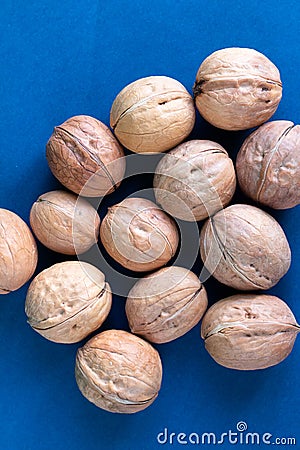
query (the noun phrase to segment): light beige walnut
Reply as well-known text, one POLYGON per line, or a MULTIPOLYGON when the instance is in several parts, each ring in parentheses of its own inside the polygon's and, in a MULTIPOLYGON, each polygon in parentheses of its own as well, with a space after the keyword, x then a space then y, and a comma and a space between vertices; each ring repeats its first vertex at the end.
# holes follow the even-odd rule
POLYGON ((162 375, 162 367, 160 358, 158 353, 149 343, 134 335, 122 330, 109 330, 96 335, 85 344, 77 353, 75 370, 76 380, 81 393, 91 402, 100 408, 115 413, 133 413, 143 410, 153 403, 157 396, 161 385, 162 375))
POLYGON ((267 213, 253 206, 242 204, 235 204, 220 211, 206 222, 201 230, 200 241, 200 247, 201 257, 208 271, 220 282, 234 288, 244 290, 267 289, 275 285, 285 274, 289 268, 291 260, 291 254, 289 245, 283 230, 277 221, 267 213))
POLYGON ((115 99, 112 106, 110 114, 110 124, 120 142, 128 149, 138 153, 154 153, 166 151, 183 141, 189 135, 193 128, 195 120, 195 109, 192 97, 181 83, 174 79, 164 76, 152 76, 136 80, 122 89, 115 99))
POLYGON ((240 186, 244 193, 253 199, 263 204, 276 209, 285 209, 294 207, 300 203, 300 125, 295 125, 289 121, 273 121, 265 124, 260 127, 249 136, 244 142, 237 156, 236 166, 238 178, 240 186))
POLYGON ((197 108, 204 119, 216 127, 228 130, 242 130, 258 126, 265 122, 275 113, 282 96, 282 85, 279 70, 266 56, 256 50, 247 48, 225 48, 212 53, 203 61, 198 70, 193 90, 197 108))
POLYGON ((154 203, 146 199, 133 197, 128 198, 108 209, 108 211, 101 224, 100 229, 100 235, 101 241, 109 255, 124 267, 134 271, 150 271, 165 265, 174 255, 178 246, 179 238, 175 222, 163 211, 154 203))
POLYGON ((125 171, 125 160, 123 150, 121 146, 115 138, 107 126, 98 120, 92 117, 84 115, 78 115, 70 118, 60 125, 55 127, 53 132, 46 146, 46 154, 49 166, 54 176, 66 187, 75 193, 90 197, 97 197, 106 195, 112 192, 119 186, 125 171))
POLYGON ((98 213, 95 209, 88 201, 69 192, 57 190, 42 194, 33 205, 30 214, 30 223, 36 237, 48 248, 59 253, 71 255, 80 254, 88 250, 97 242, 99 234, 100 220, 98 213))
POLYGON ((205 288, 194 273, 187 269, 175 266, 171 266, 157 271, 152 274, 138 280, 129 292, 126 303, 126 313, 131 331, 142 336, 148 340, 155 343, 163 343, 171 341, 183 335, 193 328, 200 320, 204 313, 207 307, 207 297, 205 288))
POLYGON ((201 335, 205 342, 206 349, 217 363, 229 368, 241 370, 252 370, 261 369, 276 365, 285 359, 291 352, 297 335, 300 329, 291 310, 286 303, 277 297, 269 295, 238 294, 219 301, 210 307, 203 318, 201 330, 201 335))
POLYGON ((26 283, 32 276, 36 268, 38 257, 37 247, 33 236, 27 224, 16 214, 12 211, 0 208, 0 294, 5 294, 18 289, 26 283))
POLYGON ((225 149, 217 143, 207 140, 192 140, 181 144, 167 154, 162 158, 157 166, 154 178, 154 189, 157 202, 172 216, 188 221, 201 220, 215 213, 229 203, 235 191, 236 181, 234 166, 225 149))
POLYGON ((73 343, 78 342, 100 327, 110 311, 112 298, 110 287, 106 281, 103 273, 95 267, 88 263, 76 261, 58 263, 39 273, 30 284, 26 298, 25 309, 29 325, 42 336, 51 341, 61 343, 73 343))

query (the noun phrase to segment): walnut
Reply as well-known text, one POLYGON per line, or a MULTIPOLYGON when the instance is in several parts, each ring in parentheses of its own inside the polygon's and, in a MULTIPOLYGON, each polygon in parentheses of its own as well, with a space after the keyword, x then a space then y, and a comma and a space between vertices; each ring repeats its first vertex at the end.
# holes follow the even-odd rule
POLYGON ((203 61, 198 70, 193 90, 197 108, 204 119, 216 127, 228 130, 242 130, 258 126, 269 119, 275 112, 282 96, 282 85, 278 69, 267 57, 253 49, 245 48, 226 48, 214 52, 203 61))
POLYGON ((200 241, 200 250, 202 259, 207 269, 220 282, 234 288, 244 290, 267 289, 275 285, 285 274, 289 269, 291 258, 291 254, 288 242, 283 230, 277 221, 267 213, 253 206, 241 204, 235 204, 220 211, 206 222, 201 230, 200 241))
POLYGON ((128 85, 118 94, 113 103, 110 114, 110 124, 120 142, 130 150, 139 153, 153 153, 166 151, 183 141, 189 135, 193 128, 195 120, 195 111, 193 99, 181 83, 174 79, 164 76, 152 76, 139 79, 128 85))
POLYGON ((275 121, 264 124, 260 127, 249 136, 243 144, 238 154, 236 165, 238 178, 240 186, 246 195, 259 202, 270 207, 278 209, 285 209, 293 207, 300 204, 300 125, 295 125, 289 121, 275 121))
POLYGON ((75 371, 77 384, 81 392, 86 398, 97 406, 108 411, 116 413, 134 413, 142 410, 151 405, 158 395, 162 378, 162 367, 160 358, 158 353, 150 344, 138 337, 122 330, 107 330, 93 337, 77 352, 75 371))

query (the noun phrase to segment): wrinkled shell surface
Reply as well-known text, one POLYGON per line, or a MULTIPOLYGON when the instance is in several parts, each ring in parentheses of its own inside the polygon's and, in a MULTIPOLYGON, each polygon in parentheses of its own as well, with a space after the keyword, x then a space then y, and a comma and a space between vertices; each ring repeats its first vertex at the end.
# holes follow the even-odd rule
POLYGON ((241 370, 252 370, 266 368, 278 364, 288 356, 292 350, 297 334, 300 329, 296 322, 295 318, 288 305, 277 297, 269 295, 238 294, 219 301, 209 308, 202 321, 201 335, 205 342, 205 347, 216 362, 226 367, 241 370))
POLYGON ((205 223, 201 231, 200 240, 200 247, 201 257, 207 269, 218 281, 234 288, 244 290, 267 289, 275 285, 289 269, 291 258, 290 248, 284 232, 276 220, 268 214, 258 208, 247 205, 237 204, 228 207, 219 212, 205 223))
POLYGON ((263 125, 251 134, 244 142, 238 154, 236 164, 239 183, 244 193, 253 199, 261 203, 277 209, 285 209, 294 207, 300 203, 300 126, 288 121, 273 121, 263 125))
POLYGON ((33 236, 27 224, 17 215, 11 211, 4 209, 0 209, 0 294, 5 294, 18 289, 26 283, 33 274, 36 268, 38 256, 36 244, 33 236))
POLYGON ((97 406, 105 410, 116 413, 134 413, 142 410, 151 405, 157 396, 161 385, 162 375, 162 367, 160 358, 158 353, 150 344, 138 337, 122 330, 109 330, 101 333, 92 338, 77 352, 75 372, 77 384, 81 392, 86 398, 97 406))
POLYGON ((129 293, 126 303, 126 313, 129 323, 131 331, 142 336, 152 342, 159 343, 169 342, 185 334, 199 322, 207 307, 207 299, 206 290, 194 273, 182 267, 171 266, 160 270, 148 276, 137 281, 129 293))
POLYGON ((123 150, 121 146, 115 138, 107 126, 98 120, 89 116, 81 115, 72 117, 60 125, 56 127, 46 146, 46 154, 49 166, 54 176, 66 187, 75 193, 90 197, 94 197, 103 196, 114 191, 119 185, 124 175, 125 169, 125 160, 123 150))
POLYGON ((146 199, 133 198, 128 198, 108 209, 108 213, 104 218, 101 224, 100 231, 100 238, 106 250, 110 256, 123 266, 131 270, 138 271, 149 271, 160 267, 166 264, 175 254, 179 240, 177 229, 174 221, 154 203, 146 199))
POLYGON ((71 255, 80 254, 88 250, 92 245, 96 243, 99 235, 100 219, 98 213, 90 203, 84 199, 65 191, 61 191, 57 190, 46 193, 40 196, 31 208, 30 217, 30 223, 35 235, 45 246, 54 251, 65 254, 71 255))
POLYGON ((268 120, 275 112, 282 96, 282 85, 278 69, 267 57, 253 49, 245 48, 226 48, 214 52, 203 61, 198 70, 194 87, 194 94, 197 108, 202 116, 209 122, 216 127, 228 130, 241 130, 250 128, 260 125, 268 120))
POLYGON ((181 219, 190 221, 195 220, 201 220, 213 214, 228 204, 234 193, 236 185, 236 178, 233 163, 226 151, 222 146, 214 142, 206 140, 191 140, 180 145, 164 156, 158 164, 154 178, 154 186, 156 199, 159 204, 171 215, 181 219))
POLYGON ((26 299, 25 308, 29 323, 32 328, 48 340, 60 343, 73 343, 78 342, 95 330, 104 322, 111 308, 111 292, 109 284, 105 282, 105 275, 95 267, 87 263, 76 261, 67 261, 54 265, 38 274, 30 284, 26 299))
POLYGON ((189 134, 194 126, 195 118, 195 111, 193 99, 181 83, 174 79, 164 76, 151 76, 145 78, 139 79, 128 85, 118 94, 113 103, 110 114, 110 124, 120 142, 126 147, 131 150, 138 153, 150 152, 153 153, 166 151, 183 141, 189 134))

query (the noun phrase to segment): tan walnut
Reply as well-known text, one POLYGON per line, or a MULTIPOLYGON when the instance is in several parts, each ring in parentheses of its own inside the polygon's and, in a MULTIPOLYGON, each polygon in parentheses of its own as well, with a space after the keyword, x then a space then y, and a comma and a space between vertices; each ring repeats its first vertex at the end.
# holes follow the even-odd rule
POLYGON ((217 143, 207 140, 192 140, 181 144, 167 154, 162 158, 157 166, 154 178, 154 189, 157 202, 171 215, 180 219, 190 221, 197 220, 201 220, 217 212, 229 203, 235 191, 236 181, 234 166, 225 149, 217 143))
POLYGON ((106 318, 111 308, 111 291, 103 273, 95 267, 88 263, 76 261, 66 261, 54 265, 38 274, 30 284, 26 298, 25 309, 29 325, 42 336, 51 341, 61 343, 73 343, 78 342, 100 327, 106 318))
POLYGON ((163 211, 154 203, 149 200, 141 198, 132 197, 126 199, 110 208, 109 209, 100 226, 100 235, 101 241, 109 255, 124 267, 134 271, 149 271, 160 267, 166 264, 174 255, 178 246, 179 238, 175 222, 163 211))
POLYGON ((229 368, 241 370, 252 370, 261 369, 276 365, 285 359, 291 353, 297 334, 300 329, 291 310, 286 303, 277 297, 271 295, 255 294, 237 294, 219 301, 210 307, 203 318, 201 329, 201 335, 205 342, 206 349, 217 363, 229 368))
POLYGON ((201 257, 208 271, 220 282, 234 288, 244 290, 267 289, 275 285, 285 274, 289 269, 291 258, 290 248, 284 232, 278 222, 267 213, 253 206, 242 204, 235 204, 220 211, 206 222, 201 230, 200 241, 200 247, 201 257))
POLYGON ((164 76, 151 76, 136 80, 122 89, 115 99, 112 106, 110 114, 110 124, 120 142, 128 149, 138 153, 153 153, 166 151, 183 141, 190 133, 194 125, 195 119, 195 109, 192 97, 187 91, 181 83, 174 79, 164 76))
POLYGON ((207 297, 205 288, 194 273, 187 269, 175 266, 165 268, 161 269, 137 281, 130 291, 127 298, 126 305, 126 313, 131 331, 142 336, 148 340, 155 343, 163 343, 171 341, 183 335, 193 328, 200 320, 204 313, 207 307, 207 297))
POLYGON ((91 246, 97 242, 99 234, 100 220, 98 213, 95 209, 88 201, 69 192, 57 190, 42 194, 33 205, 30 214, 30 223, 34 233, 38 240, 51 250, 64 254, 73 255, 82 253, 88 250, 91 246))
POLYGON ((36 244, 33 236, 27 224, 15 213, 6 209, 0 208, 0 294, 5 294, 18 289, 26 283, 32 276, 36 268, 38 257, 36 244))
POLYGON ((228 130, 242 130, 258 126, 267 121, 275 112, 282 96, 282 85, 277 67, 265 56, 256 50, 247 48, 225 48, 212 53, 203 61, 198 70, 193 90, 197 108, 204 119, 216 127, 228 130))
POLYGON ((125 160, 123 150, 121 146, 115 138, 107 126, 98 120, 92 117, 84 115, 78 115, 70 118, 60 125, 55 127, 53 133, 46 146, 46 154, 49 166, 53 174, 65 187, 78 194, 89 197, 96 197, 103 196, 112 192, 118 187, 124 175, 125 169, 125 160))
POLYGON ((143 410, 153 403, 157 396, 161 385, 162 375, 162 366, 158 352, 148 343, 140 338, 123 330, 107 330, 90 339, 77 353, 75 371, 76 381, 81 392, 88 400, 104 410, 116 413, 133 413, 143 410))
POLYGON ((274 121, 264 124, 251 134, 244 142, 237 156, 236 166, 239 184, 244 193, 253 199, 263 204, 276 209, 285 209, 294 207, 300 203, 300 126, 288 121, 279 120, 281 121, 274 121))

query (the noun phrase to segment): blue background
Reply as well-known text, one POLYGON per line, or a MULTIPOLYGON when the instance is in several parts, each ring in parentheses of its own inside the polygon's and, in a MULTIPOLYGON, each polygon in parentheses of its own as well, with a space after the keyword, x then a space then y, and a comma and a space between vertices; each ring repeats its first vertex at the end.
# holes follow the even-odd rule
MULTIPOLYGON (((45 0, 36 1, 2 0, 0 6, 0 58, 1 64, 0 103, 0 206, 15 211, 28 222, 30 207, 38 195, 59 186, 47 167, 45 156, 45 144, 55 126, 75 114, 90 114, 108 124, 110 107, 115 96, 126 84, 142 76, 162 74, 177 78, 191 91, 197 69, 203 59, 216 49, 231 46, 253 47, 267 55, 280 69, 284 88, 282 100, 274 118, 299 121, 299 84, 300 62, 299 37, 300 1, 209 1, 157 0, 147 1, 45 0)), ((96 408, 81 396, 74 379, 74 363, 76 350, 80 345, 61 345, 48 342, 30 329, 26 322, 24 303, 27 285, 17 292, 2 297, 0 303, 0 448, 4 450, 116 449, 141 450, 161 448, 155 438, 166 426, 170 432, 214 432, 219 435, 231 429, 235 431, 237 421, 247 421, 249 431, 272 434, 273 438, 295 436, 300 448, 300 380, 299 376, 300 338, 296 343, 292 354, 280 365, 263 371, 243 372, 229 370, 217 365, 206 352, 199 336, 199 325, 177 341, 158 346, 164 366, 163 384, 158 398, 150 408, 136 415, 114 415, 96 408)), ((299 286, 300 212, 298 208, 274 213, 286 232, 292 249, 293 261, 289 272, 271 292, 286 300, 300 321, 299 286)), ((247 133, 217 131, 198 117, 192 137, 213 139, 221 143, 230 153, 233 158, 247 133)), ((104 328, 126 328, 123 299, 115 298, 113 309, 104 328)), ((232 292, 210 279, 206 285, 212 303, 232 292)), ((38 270, 65 258, 39 246, 40 258, 38 270)), ((235 201, 247 201, 237 192, 235 201)), ((117 201, 121 191, 107 202, 117 201)), ((169 449, 183 446, 166 444, 169 449)), ((234 448, 224 444, 220 448, 234 448)))

